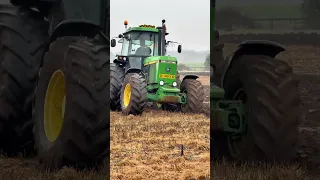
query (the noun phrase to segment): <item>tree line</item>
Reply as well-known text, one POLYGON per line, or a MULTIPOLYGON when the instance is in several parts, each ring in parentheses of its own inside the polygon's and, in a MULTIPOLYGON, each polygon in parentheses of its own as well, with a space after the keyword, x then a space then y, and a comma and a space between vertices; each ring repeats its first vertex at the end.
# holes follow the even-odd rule
MULTIPOLYGON (((227 6, 223 7, 216 11, 216 27, 226 29, 232 29, 232 27, 242 27, 250 29, 256 29, 260 27, 261 26, 253 21, 254 17, 250 17, 245 14, 245 12, 242 12, 233 4, 232 3, 227 6)), ((304 26, 308 29, 320 30, 320 25, 319 21, 320 15, 320 0, 302 0, 302 1, 299 5, 299 9, 302 15, 302 17, 301 17, 304 21, 304 26)))

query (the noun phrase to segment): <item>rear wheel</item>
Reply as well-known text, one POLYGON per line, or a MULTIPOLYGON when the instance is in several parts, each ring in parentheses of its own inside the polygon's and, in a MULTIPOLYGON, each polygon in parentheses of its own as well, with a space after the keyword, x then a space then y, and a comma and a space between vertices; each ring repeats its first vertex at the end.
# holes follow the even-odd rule
POLYGON ((42 61, 42 57, 45 50, 48 37, 47 31, 48 25, 44 20, 44 17, 39 13, 30 9, 19 7, 14 7, 10 5, 0 5, 0 65, 0 85, 1 89, 0 94, 0 104, 1 108, 0 115, 0 147, 2 151, 8 155, 15 155, 19 152, 25 152, 26 156, 33 152, 32 119, 32 105, 34 89, 36 85, 37 77, 42 61))
POLYGON ((180 107, 181 111, 186 113, 187 112, 194 113, 198 113, 202 112, 203 108, 204 95, 204 91, 202 85, 200 81, 193 79, 186 79, 182 81, 180 88, 180 89, 182 93, 186 93, 187 97, 187 103, 185 104, 181 104, 180 107))
POLYGON ((99 40, 95 40, 77 37, 64 37, 57 40, 51 44, 49 49, 44 58, 44 63, 40 72, 39 81, 35 94, 34 114, 33 115, 35 124, 34 131, 36 146, 40 161, 46 166, 52 169, 59 168, 65 165, 70 166, 74 166, 80 168, 100 166, 109 154, 109 104, 109 73, 110 69, 109 62, 109 48, 106 44, 110 44, 99 40))
POLYGON ((223 135, 221 134, 212 136, 214 144, 212 151, 213 159, 218 159, 224 157, 234 160, 241 161, 256 161, 263 160, 281 162, 291 162, 296 156, 296 144, 298 135, 299 115, 299 94, 297 81, 293 79, 292 69, 286 62, 266 56, 254 55, 244 55, 234 62, 232 67, 228 72, 226 76, 224 87, 226 94, 226 99, 242 100, 244 104, 247 124, 248 123, 245 134, 239 134, 223 135))
POLYGON ((125 77, 121 92, 121 101, 122 113, 125 115, 133 114, 134 115, 138 115, 142 113, 143 112, 146 105, 147 97, 146 81, 144 77, 141 75, 137 73, 128 73, 125 77))
POLYGON ((111 63, 110 66, 110 108, 112 111, 116 111, 121 110, 121 103, 120 101, 121 89, 125 74, 124 69, 124 68, 119 65, 120 64, 111 63))

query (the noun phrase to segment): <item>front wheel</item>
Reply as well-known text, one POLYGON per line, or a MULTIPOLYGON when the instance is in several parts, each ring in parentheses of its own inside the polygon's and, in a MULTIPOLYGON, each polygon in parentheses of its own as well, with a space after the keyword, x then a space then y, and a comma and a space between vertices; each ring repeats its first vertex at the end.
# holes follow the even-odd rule
POLYGON ((185 112, 195 113, 199 113, 203 110, 204 92, 203 87, 200 81, 193 79, 187 79, 183 80, 180 87, 181 93, 186 93, 187 97, 187 103, 185 104, 181 104, 180 107, 181 111, 187 113, 185 112))
POLYGON ((49 51, 45 54, 43 66, 39 74, 39 80, 35 95, 35 101, 33 114, 34 122, 34 133, 37 152, 40 160, 45 166, 51 169, 59 168, 65 165, 80 168, 100 167, 109 153, 109 102, 109 50, 108 43, 77 37, 64 37, 58 39, 50 45, 49 51))
POLYGON ((146 105, 147 97, 147 91, 146 86, 147 86, 145 78, 140 74, 136 73, 127 73, 125 77, 124 82, 122 86, 121 93, 121 103, 122 113, 125 115, 134 114, 132 115, 137 115, 142 114, 146 105))
POLYGON ((124 68, 120 66, 121 65, 115 63, 111 63, 110 66, 110 110, 115 111, 121 110, 121 106, 120 99, 121 89, 124 78, 125 73, 124 68))

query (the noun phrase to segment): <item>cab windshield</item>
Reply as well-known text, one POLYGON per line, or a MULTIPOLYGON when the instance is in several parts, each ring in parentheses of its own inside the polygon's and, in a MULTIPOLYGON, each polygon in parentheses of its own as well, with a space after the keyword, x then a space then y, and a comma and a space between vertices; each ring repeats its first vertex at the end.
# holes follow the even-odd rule
POLYGON ((122 46, 121 55, 128 56, 128 55, 147 56, 157 56, 159 55, 158 50, 158 34, 155 32, 135 31, 137 32, 131 32, 125 35, 128 37, 120 39, 119 43, 122 43, 122 46))

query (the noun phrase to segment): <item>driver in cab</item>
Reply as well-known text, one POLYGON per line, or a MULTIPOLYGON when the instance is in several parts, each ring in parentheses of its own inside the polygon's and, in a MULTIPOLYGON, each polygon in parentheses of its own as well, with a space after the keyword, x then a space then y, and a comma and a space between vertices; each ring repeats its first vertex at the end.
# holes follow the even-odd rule
POLYGON ((145 45, 145 40, 146 39, 142 38, 140 40, 140 47, 136 50, 135 55, 145 56, 149 56, 150 55, 152 51, 151 48, 145 45))

